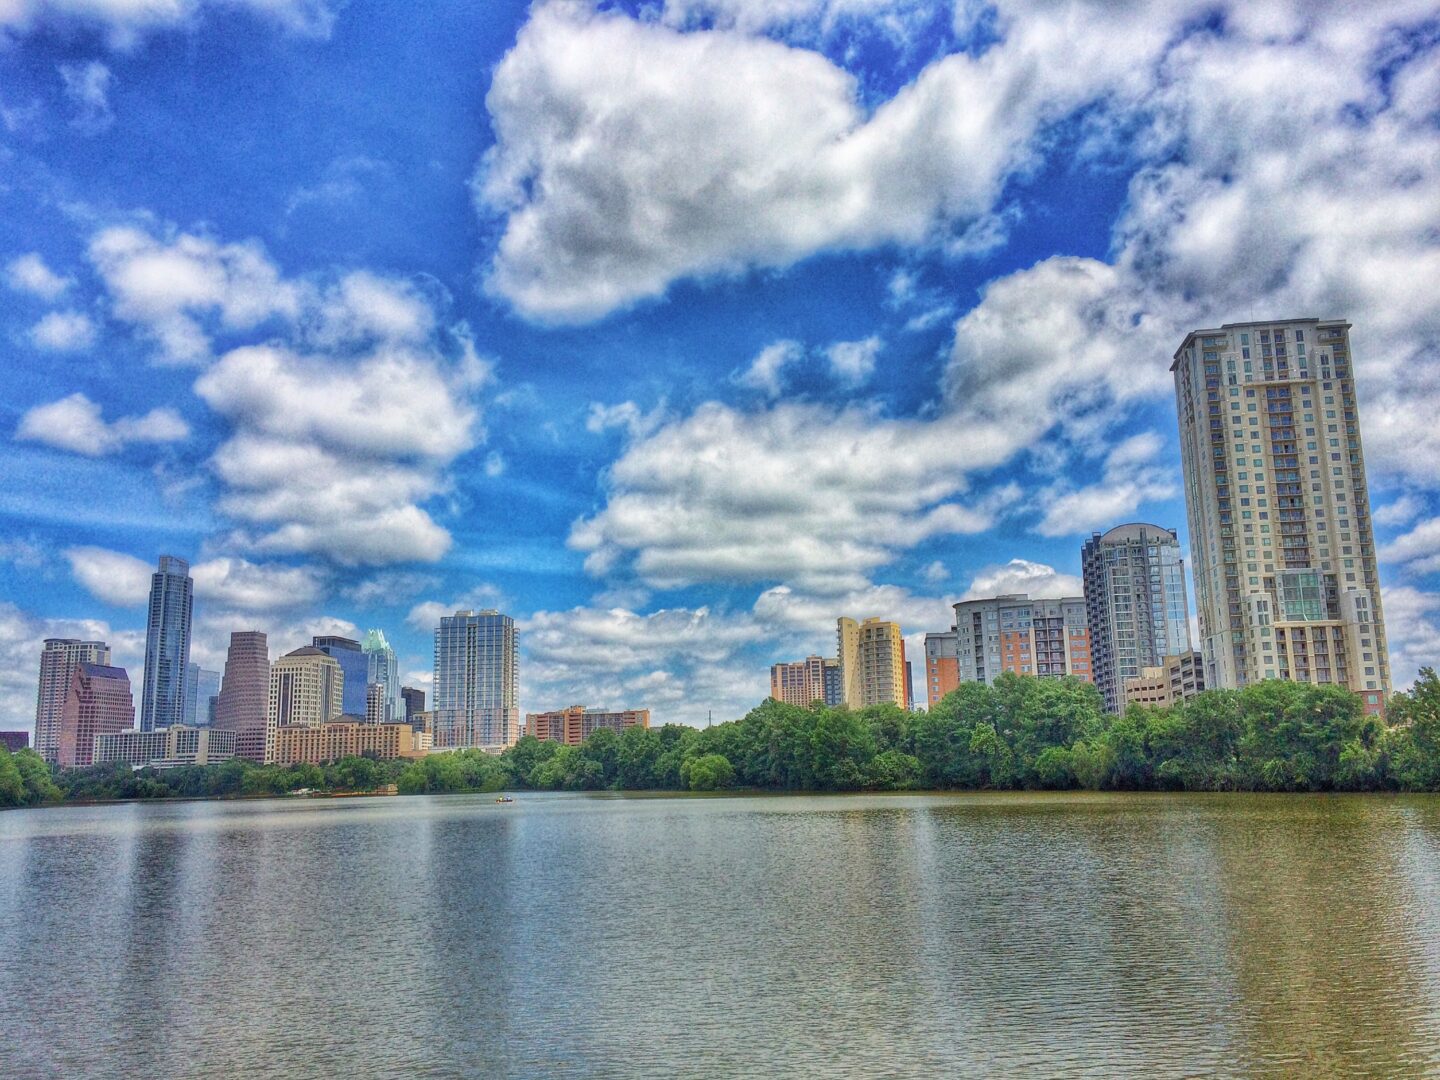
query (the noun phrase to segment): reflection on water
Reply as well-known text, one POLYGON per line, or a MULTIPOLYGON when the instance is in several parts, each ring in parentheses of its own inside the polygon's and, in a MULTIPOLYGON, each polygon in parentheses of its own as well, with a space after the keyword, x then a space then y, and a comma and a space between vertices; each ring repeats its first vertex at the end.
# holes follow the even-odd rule
POLYGON ((478 797, 137 805, 0 813, 0 990, 7 1076, 810 1076, 1420 1073, 1440 1071, 1440 798, 1040 795, 688 799, 527 795, 509 807, 478 797))

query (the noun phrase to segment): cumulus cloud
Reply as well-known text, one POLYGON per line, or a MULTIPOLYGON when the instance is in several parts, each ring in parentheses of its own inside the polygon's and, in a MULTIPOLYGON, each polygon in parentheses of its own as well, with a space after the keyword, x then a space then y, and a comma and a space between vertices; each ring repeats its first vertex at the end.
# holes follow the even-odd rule
POLYGON ((833 376, 846 388, 855 388, 867 382, 873 373, 878 355, 884 343, 880 337, 873 335, 862 340, 831 343, 824 351, 833 376))
POLYGON ((1408 687, 1421 667, 1437 667, 1437 660, 1440 656, 1440 593, 1406 585, 1384 588, 1382 599, 1393 680, 1397 689, 1408 687))
POLYGON ((28 293, 46 301, 55 301, 73 284, 73 279, 58 274, 52 271, 40 254, 31 252, 15 257, 6 265, 5 278, 7 285, 14 290, 28 293))
POLYGON ((995 243, 994 206, 1008 177, 1034 162, 1031 143, 1040 128, 1095 92, 1096 73, 1125 67, 1099 48, 1061 63, 1026 38, 977 56, 962 52, 933 61, 915 80, 869 114, 861 106, 856 78, 818 53, 722 28, 689 33, 574 4, 539 4, 495 73, 487 103, 497 140, 475 179, 475 192, 483 213, 504 216, 504 228, 486 284, 527 317, 550 321, 586 320, 663 292, 675 279, 737 273, 751 267, 783 267, 823 249, 952 242, 970 250, 995 243))
POLYGON ((245 10, 296 36, 327 37, 335 21, 333 6, 325 0, 8 0, 0 6, 0 36, 20 37, 47 28, 68 29, 79 28, 100 33, 112 49, 130 50, 151 33, 193 26, 205 10, 245 10))
MULTIPOLYGON (((307 606, 321 600, 325 581, 314 567, 277 564, 256 564, 237 557, 221 557, 193 564, 190 569, 196 599, 228 612, 243 613, 249 612, 270 613, 307 606)), ((63 551, 75 581, 98 599, 116 606, 140 606, 147 603, 155 564, 124 553, 93 546, 75 546, 63 551)))
POLYGON ((67 352, 84 351, 94 344, 97 334, 97 329, 93 321, 85 313, 74 311, 59 311, 46 314, 30 329, 29 336, 33 344, 42 350, 54 352, 67 352))
POLYGON ((1414 573, 1430 573, 1440 571, 1440 518, 1431 518, 1418 523, 1408 532, 1381 547, 1378 554, 1383 561, 1404 564, 1408 570, 1414 573))
POLYGON ((103 420, 101 406, 79 392, 57 401, 33 407, 22 416, 16 432, 17 439, 39 442, 50 446, 93 457, 116 453, 133 443, 164 443, 184 440, 189 436, 190 428, 173 408, 158 407, 141 416, 120 418, 112 422, 103 420))
POLYGON ((784 370, 803 359, 804 349, 798 342, 791 340, 780 340, 765 346, 754 358, 748 368, 737 376, 735 381, 742 386, 761 391, 771 398, 778 397, 784 388, 784 370))
POLYGON ((1076 597, 1083 595, 1083 583, 1077 576, 1057 572, 1052 566, 1016 558, 1005 564, 985 567, 976 574, 961 600, 984 599, 1005 594, 1028 594, 1034 598, 1076 597))
POLYGON ((1179 491, 1177 470, 1160 436, 1153 432, 1142 432, 1125 439, 1106 455, 1099 482, 1076 489, 1060 488, 1042 494, 1043 517, 1036 528, 1044 536, 1074 535, 1112 526, 1122 521, 1145 502, 1173 498, 1179 491))

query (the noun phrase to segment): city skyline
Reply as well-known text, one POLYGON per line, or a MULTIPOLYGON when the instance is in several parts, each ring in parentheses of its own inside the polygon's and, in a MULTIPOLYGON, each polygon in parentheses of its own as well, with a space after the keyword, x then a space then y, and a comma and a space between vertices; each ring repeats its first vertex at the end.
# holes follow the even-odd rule
POLYGON ((1079 597, 1084 539, 1125 522, 1172 528, 1194 564, 1170 361, 1189 331, 1264 318, 1348 320, 1393 685, 1440 657, 1440 447, 1435 430, 1437 136, 1427 104, 1435 64, 1422 5, 1359 10, 1230 3, 1087 12, 1006 0, 987 16, 906 3, 757 5, 731 0, 611 5, 499 3, 455 10, 397 41, 398 7, 197 2, 139 16, 43 4, 0 19, 0 117, 0 344, 16 377, 0 421, 0 727, 31 728, 45 639, 103 640, 130 677, 141 714, 147 598, 158 555, 184 557, 195 587, 190 663, 221 672, 233 630, 268 633, 272 660, 314 641, 384 631, 402 684, 427 691, 440 615, 495 608, 515 617, 520 708, 650 706, 658 722, 738 715, 766 695, 770 664, 832 653, 837 616, 898 621, 923 703, 924 634, 949 628, 955 602, 1007 593, 1079 597), (417 91, 413 49, 423 49, 434 85, 417 91), (597 231, 594 207, 629 208, 597 231), (585 138, 552 120, 580 116, 585 138), (616 80, 628 64, 654 80, 616 80))

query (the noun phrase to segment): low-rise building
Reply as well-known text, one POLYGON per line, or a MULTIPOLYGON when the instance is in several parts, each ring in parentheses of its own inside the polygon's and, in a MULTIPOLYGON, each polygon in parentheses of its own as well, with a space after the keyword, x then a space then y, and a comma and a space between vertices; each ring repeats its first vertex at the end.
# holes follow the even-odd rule
POLYGON ((1159 666, 1143 667, 1138 675, 1125 678, 1123 682, 1124 698, 1126 705, 1139 705, 1168 707, 1171 703, 1169 676, 1164 667, 1159 666))
POLYGON ((578 745, 596 731, 605 728, 620 733, 631 727, 649 728, 650 724, 650 713, 648 709, 636 709, 616 711, 587 710, 582 704, 551 712, 526 714, 526 733, 543 741, 555 741, 570 745, 578 745))
POLYGON ((953 627, 949 631, 938 633, 926 633, 924 640, 926 658, 925 665, 926 700, 929 706, 933 707, 948 694, 959 688, 960 683, 957 650, 957 632, 953 627))
POLYGON ((1175 655, 1165 656, 1164 667, 1169 685, 1172 702, 1185 700, 1205 690, 1204 667, 1202 654, 1196 649, 1175 655))
POLYGON ((408 724, 372 724, 353 722, 339 722, 314 725, 287 725, 274 729, 272 763, 282 765, 301 763, 321 764, 352 756, 369 756, 384 760, 423 757, 430 749, 430 735, 418 733, 408 724))
POLYGON ((223 762, 236 756, 238 735, 232 730, 173 725, 169 727, 146 732, 135 730, 100 734, 95 737, 94 764, 122 761, 136 768, 147 767, 164 768, 194 765, 201 766, 223 762))
POLYGON ((30 742, 30 733, 26 731, 0 731, 0 745, 9 751, 15 752, 29 748, 30 742))

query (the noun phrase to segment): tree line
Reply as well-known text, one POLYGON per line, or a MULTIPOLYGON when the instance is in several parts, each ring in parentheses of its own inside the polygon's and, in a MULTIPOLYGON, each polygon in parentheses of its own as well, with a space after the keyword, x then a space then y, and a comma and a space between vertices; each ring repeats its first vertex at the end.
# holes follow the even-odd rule
POLYGON ((124 764, 53 770, 32 751, 0 752, 0 807, 114 799, 277 795, 304 788, 320 791, 369 791, 393 782, 402 794, 543 790, 804 791, 1043 789, 1302 792, 1306 791, 1440 791, 1440 677, 1425 667, 1411 692, 1393 695, 1386 719, 1365 715, 1358 696, 1343 688, 1268 680, 1241 690, 1208 691, 1171 707, 1132 706, 1121 716, 1106 715, 1095 687, 1081 681, 1004 675, 992 686, 967 682, 926 713, 881 706, 855 710, 818 704, 804 708, 768 700, 740 719, 702 730, 682 725, 597 732, 578 747, 525 738, 499 756, 468 749, 409 761, 348 758, 326 765, 262 766, 236 760, 213 766, 137 771, 124 764))

